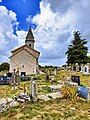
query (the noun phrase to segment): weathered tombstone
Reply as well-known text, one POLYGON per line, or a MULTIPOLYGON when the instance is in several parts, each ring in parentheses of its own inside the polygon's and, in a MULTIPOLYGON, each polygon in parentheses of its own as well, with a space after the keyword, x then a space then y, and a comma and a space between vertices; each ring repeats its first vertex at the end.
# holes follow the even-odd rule
POLYGON ((24 89, 24 95, 26 92, 26 87, 24 83, 24 87, 23 91, 24 89))
POLYGON ((76 76, 72 75, 71 78, 72 81, 78 83, 79 86, 80 84, 80 76, 76 76))
POLYGON ((19 69, 18 69, 15 74, 15 79, 16 83, 18 83, 19 85, 20 81, 19 74, 19 69))
POLYGON ((54 74, 56 77, 57 71, 57 69, 54 70, 54 74))
POLYGON ((16 70, 14 68, 12 75, 12 81, 14 89, 15 90, 16 83, 15 76, 15 72, 16 70))
POLYGON ((46 71, 46 81, 48 81, 49 80, 50 72, 48 68, 46 71))
POLYGON ((85 67, 85 72, 87 72, 87 67, 85 67))
POLYGON ((52 85, 55 81, 55 80, 54 76, 52 76, 50 82, 51 80, 52 85))
POLYGON ((37 101, 37 92, 36 87, 36 83, 33 79, 32 77, 31 79, 31 99, 32 97, 33 101, 37 101))

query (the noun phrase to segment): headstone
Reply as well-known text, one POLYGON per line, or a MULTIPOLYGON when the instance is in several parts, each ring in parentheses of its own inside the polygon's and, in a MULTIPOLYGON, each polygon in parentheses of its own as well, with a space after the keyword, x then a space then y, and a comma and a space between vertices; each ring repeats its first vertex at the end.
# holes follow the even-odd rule
POLYGON ((87 72, 87 67, 85 67, 85 72, 87 72))
POLYGON ((9 84, 11 79, 9 78, 11 77, 4 76, 0 76, 0 85, 2 85, 9 84))
POLYGON ((34 101, 37 101, 37 92, 36 87, 36 83, 33 79, 32 77, 31 82, 31 96, 34 101))
POLYGON ((16 84, 15 77, 15 72, 16 70, 14 68, 12 75, 12 81, 14 89, 17 89, 15 88, 16 84))
POLYGON ((18 82, 18 85, 20 81, 19 76, 19 70, 17 70, 15 74, 15 80, 17 84, 18 82))
POLYGON ((76 76, 72 75, 71 78, 72 81, 78 83, 79 86, 80 84, 80 76, 76 76))
POLYGON ((56 77, 57 71, 57 69, 54 70, 54 74, 56 77))

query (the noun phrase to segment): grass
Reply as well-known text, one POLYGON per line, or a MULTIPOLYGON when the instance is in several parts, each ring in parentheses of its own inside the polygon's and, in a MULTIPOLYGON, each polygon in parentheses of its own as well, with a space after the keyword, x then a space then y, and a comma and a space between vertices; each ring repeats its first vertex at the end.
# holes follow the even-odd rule
POLYGON ((46 102, 41 102, 32 104, 30 103, 24 104, 20 104, 20 106, 15 108, 13 108, 9 110, 8 111, 1 114, 0 115, 0 120, 20 120, 18 119, 25 120, 32 120, 30 119, 35 120, 80 120, 78 119, 83 120, 90 120, 90 102, 79 100, 77 100, 79 101, 75 103, 71 103, 73 102, 68 100, 62 99, 57 99, 55 100, 54 100, 46 102))
MULTIPOLYGON (((5 112, 0 114, 0 120, 90 120, 90 101, 85 100, 78 98, 77 101, 72 101, 68 99, 67 100, 63 98, 61 99, 52 100, 45 102, 40 101, 37 103, 29 103, 31 102, 25 103, 20 103, 19 106, 12 108, 5 112)), ((20 92, 23 92, 19 90, 17 90, 13 91, 12 86, 0 86, 0 97, 10 97, 16 95, 20 92)), ((39 75, 40 79, 40 80, 37 81, 38 93, 39 94, 44 94, 50 92, 48 89, 48 86, 51 84, 48 80, 48 82, 43 80, 39 75), (45 89, 46 87, 47 89, 45 89)), ((63 81, 63 76, 68 77, 70 77, 73 73, 74 72, 66 71, 59 71, 56 76, 56 81, 63 81)), ((81 83, 82 84, 90 87, 90 76, 82 75, 81 73, 77 72, 73 74, 75 74, 78 75, 80 75, 81 83)), ((30 82, 28 81, 26 82, 21 82, 21 85, 22 89, 25 83, 27 93, 30 93, 30 82)))
POLYGON ((63 76, 66 77, 66 78, 71 76, 72 75, 76 75, 80 76, 80 81, 82 85, 90 87, 90 75, 85 75, 79 72, 72 71, 68 71, 62 70, 63 71, 58 71, 58 72, 55 79, 58 81, 60 80, 63 81, 63 76))
MULTIPOLYGON (((22 92, 24 92, 24 90, 22 90, 18 89, 14 90, 13 86, 9 85, 0 85, 0 97, 13 97, 19 93, 22 92)), ((48 87, 50 84, 50 82, 43 81, 41 80, 37 80, 36 84, 37 82, 37 86, 38 94, 50 93, 49 92, 47 88, 46 90, 45 87, 49 88, 48 87)), ((25 85, 26 91, 29 95, 30 94, 31 84, 31 82, 29 81, 24 81, 20 83, 20 87, 23 89, 24 89, 24 85, 25 85)))

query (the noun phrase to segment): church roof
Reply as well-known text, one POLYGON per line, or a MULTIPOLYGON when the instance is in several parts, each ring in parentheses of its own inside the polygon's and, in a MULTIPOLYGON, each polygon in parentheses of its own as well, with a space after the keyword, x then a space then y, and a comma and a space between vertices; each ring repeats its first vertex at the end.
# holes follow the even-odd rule
POLYGON ((30 28, 27 34, 26 39, 29 38, 34 38, 31 28, 30 28))
POLYGON ((26 45, 24 45, 18 48, 15 48, 17 49, 10 51, 12 52, 12 56, 10 56, 10 58, 19 53, 20 51, 25 50, 26 51, 31 55, 36 58, 38 58, 40 54, 40 52, 39 52, 34 49, 33 49, 30 47, 26 45))

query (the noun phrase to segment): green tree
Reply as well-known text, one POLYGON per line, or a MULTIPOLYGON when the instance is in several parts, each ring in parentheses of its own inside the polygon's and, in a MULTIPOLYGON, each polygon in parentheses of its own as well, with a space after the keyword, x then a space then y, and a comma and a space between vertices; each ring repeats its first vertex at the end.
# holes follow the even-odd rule
POLYGON ((88 63, 90 63, 90 56, 88 56, 88 63))
POLYGON ((82 37, 79 31, 75 31, 74 34, 74 40, 73 40, 71 45, 69 45, 68 50, 66 53, 67 57, 67 63, 72 65, 73 64, 79 63, 77 64, 81 65, 79 64, 86 64, 88 62, 87 51, 88 53, 88 48, 86 46, 87 42, 86 39, 82 39, 81 37, 82 37))
POLYGON ((0 71, 5 71, 5 70, 9 71, 10 67, 10 64, 6 62, 4 64, 3 62, 0 66, 0 71))

